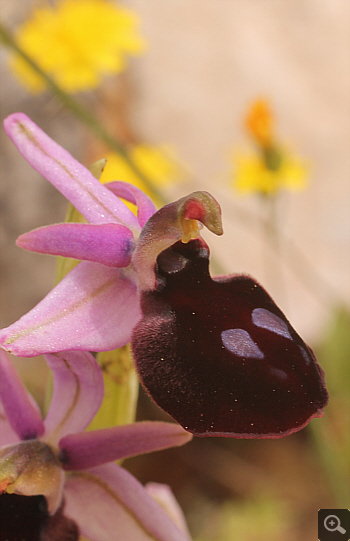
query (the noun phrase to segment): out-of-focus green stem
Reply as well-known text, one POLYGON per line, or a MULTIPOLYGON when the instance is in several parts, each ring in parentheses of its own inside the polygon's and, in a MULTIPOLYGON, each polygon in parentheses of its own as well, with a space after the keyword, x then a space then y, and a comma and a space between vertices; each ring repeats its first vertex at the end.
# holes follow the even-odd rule
POLYGON ((104 380, 105 392, 103 401, 99 410, 87 429, 89 430, 96 430, 135 422, 136 412, 136 408, 138 397, 139 381, 132 358, 130 346, 126 345, 116 350, 103 352, 98 353, 96 358, 101 367, 104 380))
MULTIPOLYGON (((105 389, 104 398, 98 412, 88 427, 89 430, 95 430, 135 422, 136 408, 138 396, 138 377, 132 360, 131 351, 129 346, 124 346, 116 350, 100 352, 96 357, 101 367, 103 376, 105 389)), ((75 259, 58 256, 57 260, 56 277, 56 283, 63 279, 79 262, 75 259)), ((80 223, 85 222, 85 219, 70 202, 66 215, 65 222, 71 222, 80 223)), ((91 165, 90 170, 98 180, 102 173, 104 165, 101 160, 91 165)), ((49 403, 52 395, 52 376, 47 387, 46 400, 46 407, 49 403)))
POLYGON ((324 417, 320 420, 313 421, 309 424, 315 447, 319 455, 320 461, 327 476, 330 487, 333 493, 335 507, 347 508, 350 496, 349 478, 350 468, 349 460, 350 440, 349 428, 350 414, 350 400, 349 396, 350 376, 348 368, 348 362, 350 355, 350 341, 349 330, 350 317, 349 310, 342 304, 333 309, 332 318, 327 324, 321 343, 316 351, 316 355, 325 371, 327 386, 330 397, 329 403, 326 408, 324 417))
MULTIPOLYGON (((329 421, 324 420, 327 424, 326 427, 321 427, 319 422, 310 423, 310 430, 314 446, 319 459, 320 464, 327 478, 329 488, 335 504, 338 508, 344 508, 348 505, 350 493, 348 481, 349 468, 348 457, 349 443, 340 442, 333 442, 330 435, 326 433, 329 426, 329 421)), ((331 403, 326 407, 332 408, 331 403)))
POLYGON ((64 106, 68 109, 81 121, 93 131, 95 135, 123 158, 132 170, 142 181, 150 192, 162 201, 164 199, 149 177, 143 173, 133 161, 128 151, 123 144, 118 141, 103 127, 92 113, 78 102, 75 98, 68 94, 44 71, 40 67, 26 52, 21 49, 9 31, 0 23, 0 40, 7 46, 20 56, 45 82, 47 86, 60 100, 64 106))

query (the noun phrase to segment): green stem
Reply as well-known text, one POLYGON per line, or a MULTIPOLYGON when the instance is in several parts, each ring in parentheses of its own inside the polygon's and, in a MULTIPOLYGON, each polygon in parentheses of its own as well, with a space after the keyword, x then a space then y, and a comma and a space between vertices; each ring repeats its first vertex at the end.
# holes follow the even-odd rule
POLYGON ((264 249, 265 256, 269 259, 266 261, 267 277, 269 274, 273 278, 278 275, 279 288, 281 296, 284 302, 285 307, 287 307, 287 290, 283 264, 283 245, 281 237, 281 230, 279 216, 279 206, 280 200, 277 194, 266 195, 262 195, 262 203, 264 204, 265 218, 263 217, 265 237, 268 244, 277 257, 271 275, 271 260, 269 255, 264 249))
MULTIPOLYGON (((350 493, 348 482, 348 456, 346 447, 338 446, 331 441, 329 437, 325 436, 325 430, 322 430, 316 421, 309 423, 310 431, 314 447, 318 455, 318 459, 327 480, 330 493, 335 505, 339 508, 343 508, 348 505, 350 493)), ((328 409, 331 405, 327 405, 328 409)))
POLYGON ((0 23, 0 40, 7 46, 20 56, 45 82, 47 86, 60 100, 64 106, 71 111, 74 115, 94 132, 96 136, 117 153, 125 160, 131 169, 143 182, 149 191, 163 201, 164 199, 160 192, 154 185, 150 178, 143 173, 134 162, 125 146, 114 138, 99 122, 93 114, 83 106, 74 98, 68 94, 46 73, 39 66, 26 52, 22 50, 8 30, 0 23))

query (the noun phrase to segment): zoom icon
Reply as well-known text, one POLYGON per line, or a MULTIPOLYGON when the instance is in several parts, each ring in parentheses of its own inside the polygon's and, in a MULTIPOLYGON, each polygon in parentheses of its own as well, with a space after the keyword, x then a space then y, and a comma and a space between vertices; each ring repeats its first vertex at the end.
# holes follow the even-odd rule
POLYGON ((346 541, 350 541, 350 511, 347 509, 320 509, 318 512, 318 537, 319 541, 336 541, 341 540, 346 541))

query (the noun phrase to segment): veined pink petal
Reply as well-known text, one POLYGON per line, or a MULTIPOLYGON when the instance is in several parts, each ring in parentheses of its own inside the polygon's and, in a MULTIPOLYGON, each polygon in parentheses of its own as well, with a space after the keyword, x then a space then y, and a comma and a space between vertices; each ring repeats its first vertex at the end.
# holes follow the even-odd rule
POLYGON ((97 412, 102 402, 104 393, 104 383, 101 369, 94 357, 88 351, 68 351, 56 354, 46 354, 45 358, 53 372, 53 394, 48 413, 45 420, 45 440, 55 445, 62 436, 84 430, 97 412))
POLYGON ((0 400, 0 448, 11 444, 15 444, 21 441, 19 436, 13 429, 10 424, 3 406, 1 399, 0 400))
POLYGON ((189 537, 177 527, 166 512, 146 491, 140 483, 128 472, 116 464, 107 464, 93 469, 81 472, 75 472, 67 476, 64 495, 66 503, 65 515, 75 520, 79 527, 83 536, 93 541, 110 541, 117 538, 124 541, 189 541, 189 537))
POLYGON ((0 331, 0 343, 4 349, 20 356, 30 357, 44 353, 51 353, 70 350, 103 351, 119 348, 129 342, 133 328, 140 318, 139 296, 137 290, 137 286, 130 277, 130 270, 126 276, 124 269, 116 269, 90 262, 81 262, 33 309, 12 325, 0 331))
POLYGON ((31 251, 48 254, 74 258, 80 260, 85 260, 97 262, 112 267, 126 267, 130 262, 132 252, 134 245, 133 235, 130 229, 123 225, 112 223, 98 225, 94 224, 70 223, 52 225, 36 229, 20 236, 17 240, 18 246, 31 251))
POLYGON ((10 424, 15 431, 22 440, 33 439, 41 436, 44 432, 44 426, 39 409, 34 401, 25 388, 16 371, 9 357, 4 351, 0 349, 0 395, 3 406, 10 424))
POLYGON ((73 470, 90 468, 108 462, 137 455, 182 445, 191 440, 191 435, 176 424, 160 422, 140 422, 132 424, 77 434, 71 434, 61 439, 59 446, 61 450, 65 470, 73 470))
POLYGON ((171 489, 168 485, 150 482, 145 485, 145 488, 149 495, 150 495, 164 508, 175 523, 183 531, 190 537, 190 533, 189 533, 185 518, 181 508, 176 499, 171 489))
POLYGON ((104 185, 109 189, 116 195, 136 205, 137 207, 137 215, 140 226, 143 227, 149 218, 156 212, 157 208, 152 201, 142 190, 135 186, 125 182, 119 181, 113 181, 104 185))
POLYGON ((121 200, 116 197, 93 176, 91 172, 76 160, 64 149, 54 141, 44 132, 24 113, 14 113, 6 118, 4 122, 5 130, 27 162, 58 189, 85 217, 89 221, 93 223, 105 223, 112 222, 121 223, 128 226, 139 228, 137 219, 121 200))

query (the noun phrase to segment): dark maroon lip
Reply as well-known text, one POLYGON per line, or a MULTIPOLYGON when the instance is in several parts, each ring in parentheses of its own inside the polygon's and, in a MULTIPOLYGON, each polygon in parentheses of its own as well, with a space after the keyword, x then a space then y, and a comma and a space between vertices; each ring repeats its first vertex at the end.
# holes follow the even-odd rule
POLYGON ((239 438, 276 438, 285 436, 301 429, 315 416, 321 416, 328 399, 322 371, 312 353, 268 294, 253 278, 242 274, 212 279, 209 273, 209 249, 201 238, 185 244, 179 242, 159 255, 156 268, 157 286, 155 290, 144 292, 141 299, 143 318, 133 331, 132 348, 139 375, 147 391, 158 405, 189 431, 198 436, 229 436, 239 438))
POLYGON ((64 502, 54 515, 48 514, 47 503, 45 497, 41 495, 26 496, 22 495, 5 493, 0 495, 0 513, 1 523, 0 540, 20 540, 41 541, 45 539, 67 541, 77 541, 79 537, 79 529, 75 522, 64 515, 64 502))

